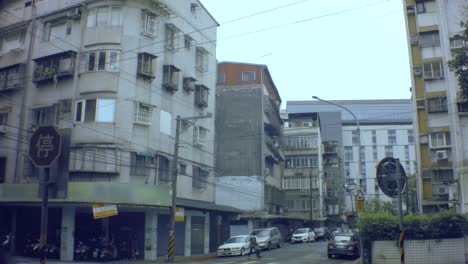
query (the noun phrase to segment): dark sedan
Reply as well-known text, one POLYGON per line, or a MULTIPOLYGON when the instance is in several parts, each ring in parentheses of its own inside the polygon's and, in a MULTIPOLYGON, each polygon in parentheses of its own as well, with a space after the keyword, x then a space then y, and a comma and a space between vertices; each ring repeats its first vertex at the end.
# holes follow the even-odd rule
POLYGON ((346 233, 337 233, 339 234, 334 234, 331 240, 329 240, 327 248, 327 254, 328 258, 332 258, 334 256, 350 256, 356 259, 359 255, 359 247, 358 249, 359 243, 356 234, 346 233))

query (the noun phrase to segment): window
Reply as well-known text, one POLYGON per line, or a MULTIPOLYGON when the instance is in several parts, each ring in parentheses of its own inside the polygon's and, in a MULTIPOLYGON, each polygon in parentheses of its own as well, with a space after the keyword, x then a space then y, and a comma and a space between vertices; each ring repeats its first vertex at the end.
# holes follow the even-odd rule
POLYGON ((138 56, 138 69, 137 71, 139 76, 144 77, 146 77, 152 79, 155 77, 155 65, 154 61, 157 57, 155 55, 148 53, 139 53, 138 56))
POLYGON ((87 58, 88 64, 87 71, 117 71, 118 69, 118 59, 119 53, 116 51, 94 51, 96 52, 91 52, 87 54, 87 58))
POLYGON ((137 152, 132 152, 131 155, 131 175, 136 176, 143 176, 147 177, 150 175, 151 163, 152 163, 154 158, 150 155, 145 154, 141 154, 137 152))
POLYGON ((115 99, 89 99, 87 100, 80 100, 75 103, 75 122, 114 122, 115 108, 115 99))
POLYGON ((120 152, 115 149, 109 148, 70 148, 69 170, 77 172, 91 172, 89 171, 104 173, 114 173, 118 172, 117 168, 120 163, 120 152))
POLYGON ((350 175, 350 163, 349 162, 345 162, 345 172, 347 177, 351 176, 350 175))
POLYGON ((242 72, 242 81, 254 81, 256 78, 256 72, 252 71, 247 71, 249 72, 242 72))
POLYGON ((419 38, 419 44, 421 47, 425 47, 440 46, 440 42, 439 33, 438 31, 433 31, 431 32, 426 32, 420 33, 419 38))
POLYGON ((179 72, 182 71, 173 65, 164 65, 163 68, 163 81, 162 86, 167 90, 173 92, 177 91, 178 90, 179 82, 179 72))
POLYGON ((148 105, 139 102, 135 102, 135 122, 138 123, 151 125, 152 111, 152 107, 148 105))
POLYGON ((430 134, 430 147, 433 148, 447 147, 451 146, 450 133, 448 132, 436 132, 430 134))
POLYGON ((16 30, 6 34, 0 37, 0 53, 6 53, 12 51, 19 51, 23 49, 23 46, 26 32, 25 29, 19 29, 21 30, 16 30))
POLYGON ((177 32, 180 30, 172 24, 166 24, 165 33, 165 46, 166 50, 173 51, 176 49, 177 45, 177 32))
POLYGON ((357 131, 352 131, 352 141, 353 145, 358 145, 359 143, 359 132, 357 131))
POLYGON ((317 146, 317 136, 287 136, 283 138, 284 142, 285 148, 296 149, 301 149, 316 148, 317 146))
POLYGON ((373 148, 373 159, 374 161, 378 161, 377 148, 378 147, 374 145, 373 148))
POLYGON ((361 146, 360 149, 360 158, 361 160, 365 160, 365 146, 361 146))
POLYGON ((90 10, 88 15, 87 26, 89 28, 95 27, 110 26, 120 26, 121 24, 121 8, 119 7, 98 7, 100 8, 95 8, 90 10))
POLYGON ((157 33, 159 20, 157 15, 153 13, 146 10, 142 10, 141 32, 141 33, 152 37, 158 36, 157 35, 157 33))
POLYGON ((352 161, 353 159, 353 148, 350 146, 345 146, 344 150, 345 152, 345 160, 348 161, 352 161))
POLYGON ((377 139, 376 132, 374 129, 372 132, 372 141, 373 145, 376 145, 377 143, 377 139))
POLYGON ((71 35, 72 25, 72 20, 60 20, 62 21, 54 22, 47 22, 44 24, 43 35, 43 41, 48 41, 63 40, 67 35, 71 35))
POLYGON ((393 146, 385 146, 385 157, 393 157, 393 146))
POLYGON ((360 170, 362 175, 366 175, 366 164, 365 162, 361 162, 360 165, 360 170))
POLYGON ((405 145, 405 160, 409 161, 408 160, 410 159, 409 154, 409 146, 405 145))
POLYGON ((201 126, 194 126, 193 129, 193 142, 194 146, 199 147, 203 146, 205 141, 207 140, 208 131, 209 130, 201 126))
POLYGON ((218 73, 217 78, 217 82, 219 82, 224 83, 225 81, 225 73, 218 73))
POLYGON ((171 113, 161 110, 160 113, 160 132, 165 134, 167 135, 171 135, 172 125, 172 117, 171 113))
POLYGON ((194 40, 190 35, 186 34, 185 36, 184 34, 184 46, 186 50, 190 50, 192 45, 192 43, 194 40))
POLYGON ((447 112, 448 111, 447 102, 447 98, 445 97, 438 97, 436 98, 428 98, 427 101, 427 108, 429 113, 443 112, 447 112))
POLYGON ((425 13, 432 13, 436 11, 436 6, 435 1, 429 1, 425 0, 427 1, 418 1, 416 4, 416 10, 418 14, 425 13))
POLYGON ((159 182, 171 182, 171 177, 170 162, 168 158, 164 157, 165 156, 158 155, 158 178, 159 182))
POLYGON ((183 164, 179 164, 179 170, 178 174, 181 175, 187 175, 187 165, 183 164))
POLYGON ((56 126, 57 124, 56 111, 56 107, 54 106, 47 106, 49 107, 45 107, 37 108, 33 109, 33 119, 32 121, 34 126, 56 126))
POLYGON ((206 108, 208 105, 209 92, 209 88, 203 85, 195 85, 195 105, 200 108, 206 108))
POLYGON ((414 144, 414 134, 413 130, 407 130, 408 140, 408 144, 414 144))
POLYGON ((388 144, 395 145, 397 144, 396 139, 396 131, 394 130, 388 130, 388 144))
POLYGON ((207 72, 208 70, 208 56, 209 54, 207 50, 202 47, 197 47, 196 50, 196 70, 199 72, 207 72))
POLYGON ((22 83, 24 76, 25 69, 24 65, 20 64, 18 64, 13 66, 1 69, 0 70, 0 90, 16 89, 23 85, 22 83))
POLYGON ((453 48, 460 48, 466 46, 466 42, 464 38, 463 37, 459 35, 456 35, 450 38, 450 47, 453 48))
POLYGON ((317 156, 304 156, 299 155, 295 156, 289 156, 286 160, 286 168, 306 168, 317 167, 318 165, 318 160, 317 156))
POLYGON ((310 178, 308 177, 287 177, 282 179, 282 185, 283 189, 299 189, 306 190, 310 188, 310 178))
POLYGON ((76 52, 68 51, 41 58, 35 59, 35 64, 33 81, 37 84, 44 82, 48 82, 67 77, 72 77, 74 74, 74 68, 75 64, 76 52))
POLYGON ((423 78, 426 79, 438 79, 443 78, 443 70, 442 61, 439 61, 437 62, 424 63, 423 66, 423 78))
POLYGON ((194 166, 192 166, 192 187, 195 188, 202 188, 206 187, 208 182, 209 172, 208 168, 204 167, 194 166))

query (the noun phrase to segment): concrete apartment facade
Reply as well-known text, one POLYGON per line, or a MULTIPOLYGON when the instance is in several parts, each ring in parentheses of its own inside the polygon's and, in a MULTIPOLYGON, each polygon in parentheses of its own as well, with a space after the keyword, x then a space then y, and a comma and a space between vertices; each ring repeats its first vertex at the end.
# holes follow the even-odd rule
MULTIPOLYGON (((330 100, 330 102, 344 106, 355 114, 360 124, 360 142, 361 148, 359 149, 359 139, 355 119, 345 110, 336 106, 319 101, 288 101, 286 109, 287 113, 320 113, 321 129, 332 128, 341 130, 343 148, 342 165, 343 185, 356 185, 356 189, 348 191, 353 193, 358 189, 362 190, 368 199, 378 198, 383 201, 393 201, 379 190, 376 178, 376 164, 385 157, 399 158, 407 175, 416 173, 415 143, 414 139, 410 100, 330 100), (327 119, 326 115, 334 112, 341 113, 341 120, 322 124, 327 119)), ((345 199, 345 210, 351 213, 355 210, 352 193, 345 199)), ((343 189, 335 184, 339 191, 343 189)), ((327 135, 323 130, 321 135, 327 135)), ((329 187, 326 191, 333 191, 329 187)))
POLYGON ((284 150, 285 159, 284 174, 282 180, 282 188, 285 193, 288 215, 295 216, 317 225, 324 221, 324 189, 322 161, 322 147, 318 116, 316 113, 294 114, 282 113, 283 121, 285 125, 282 140, 282 146, 284 150))
POLYGON ((61 260, 73 260, 74 240, 100 234, 117 244, 136 236, 139 259, 153 260, 167 254, 169 211, 171 204, 171 161, 173 157, 176 117, 197 117, 211 112, 214 117, 201 119, 192 118, 182 123, 181 144, 178 167, 177 206, 185 209, 185 221, 176 223, 176 255, 189 255, 212 252, 225 239, 229 231, 219 225, 229 222, 229 213, 235 209, 215 205, 214 144, 216 48, 215 43, 217 22, 198 0, 150 1, 133 0, 129 1, 36 0, 32 1, 3 1, 0 5, 3 18, 0 22, 0 117, 1 121, 0 150, 0 230, 2 234, 11 231, 16 233, 16 251, 21 252, 27 236, 39 237, 39 221, 30 221, 40 219, 40 205, 38 195, 38 171, 28 157, 29 137, 38 126, 55 126, 62 136, 62 155, 51 168, 51 175, 55 180, 49 206, 49 241, 61 246, 61 260), (90 211, 94 203, 115 204, 118 209, 118 216, 95 220, 90 211))
POLYGON ((454 206, 460 213, 468 211, 468 119, 467 95, 460 90, 456 76, 448 68, 448 63, 451 59, 451 50, 466 47, 463 37, 464 28, 460 25, 461 21, 466 22, 468 17, 467 2, 463 0, 443 1, 438 0, 425 1, 404 0, 405 15, 411 66, 413 107, 416 130, 417 154, 421 196, 421 208, 424 213, 431 213, 454 206))
POLYGON ((280 138, 282 134, 283 126, 279 112, 281 99, 268 69, 266 65, 232 62, 219 62, 218 67, 218 77, 216 91, 216 162, 217 182, 216 203, 236 207, 251 213, 246 222, 239 225, 245 234, 260 225, 266 224, 265 219, 272 215, 278 215, 284 212, 285 202, 283 193, 281 189, 281 179, 284 156, 280 146, 280 138))

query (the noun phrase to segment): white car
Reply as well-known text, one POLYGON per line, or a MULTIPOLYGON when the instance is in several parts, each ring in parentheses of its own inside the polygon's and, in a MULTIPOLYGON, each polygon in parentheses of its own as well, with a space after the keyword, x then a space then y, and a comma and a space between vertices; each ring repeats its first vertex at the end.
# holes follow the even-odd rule
POLYGON ((238 255, 242 256, 247 253, 249 252, 250 239, 251 235, 241 235, 239 236, 233 236, 228 239, 224 244, 219 247, 218 248, 217 255, 220 256, 231 256, 238 255))
POLYGON ((311 228, 300 228, 293 232, 291 239, 291 243, 300 242, 308 242, 315 241, 315 234, 311 228))

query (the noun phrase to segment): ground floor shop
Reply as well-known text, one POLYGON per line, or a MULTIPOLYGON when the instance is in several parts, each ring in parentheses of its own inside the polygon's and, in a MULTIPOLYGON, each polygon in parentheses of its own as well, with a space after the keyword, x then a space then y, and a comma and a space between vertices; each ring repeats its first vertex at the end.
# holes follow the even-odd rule
MULTIPOLYGON (((106 250, 117 259, 129 259, 152 260, 167 255, 170 220, 168 207, 156 207, 117 205, 118 215, 94 220, 91 204, 57 204, 51 203, 49 207, 48 230, 48 244, 57 250, 56 254, 51 254, 48 258, 59 258, 66 261, 94 258, 92 252, 98 248, 103 252, 106 250), (77 247, 86 248, 91 252, 83 259, 77 255, 77 247)), ((229 236, 228 231, 222 224, 230 221, 232 213, 191 207, 185 207, 183 220, 176 223, 175 234, 175 255, 180 256, 191 256, 197 254, 206 254, 215 250, 229 236)), ((0 236, 4 237, 12 231, 15 235, 12 251, 17 255, 37 256, 33 245, 38 242, 40 231, 40 204, 16 204, 0 205, 0 236)))

